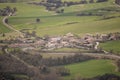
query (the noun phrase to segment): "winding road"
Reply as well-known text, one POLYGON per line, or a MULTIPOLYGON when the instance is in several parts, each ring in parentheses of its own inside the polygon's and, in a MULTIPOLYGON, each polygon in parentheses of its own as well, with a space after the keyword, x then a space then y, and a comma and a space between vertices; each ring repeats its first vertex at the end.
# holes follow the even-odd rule
POLYGON ((9 19, 7 18, 13 14, 11 13, 7 16, 6 16, 2 19, 2 23, 8 28, 20 34, 21 37, 24 37, 22 32, 20 32, 20 31, 13 28, 14 27, 5 22, 6 19, 9 19))
MULTIPOLYGON (((99 59, 107 59, 116 60, 120 60, 120 56, 112 54, 108 54, 100 53, 79 53, 79 54, 84 56, 88 56, 99 59)), ((59 54, 57 55, 64 54, 69 54, 67 55, 72 54, 73 55, 77 53, 51 53, 47 52, 46 54, 59 54)))

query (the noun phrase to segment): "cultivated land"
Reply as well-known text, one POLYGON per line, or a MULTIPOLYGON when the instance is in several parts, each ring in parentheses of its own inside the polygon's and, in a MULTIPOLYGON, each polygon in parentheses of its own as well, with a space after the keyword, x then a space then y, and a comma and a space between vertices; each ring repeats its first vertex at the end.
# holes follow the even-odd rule
POLYGON ((119 74, 120 76, 120 73, 119 73, 115 71, 116 69, 116 67, 114 66, 112 61, 108 60, 92 60, 88 61, 80 63, 75 64, 67 65, 65 67, 70 69, 71 73, 71 76, 69 76, 65 77, 65 80, 70 80, 70 78, 79 77, 84 77, 88 78, 100 75, 107 73, 112 73, 119 74))

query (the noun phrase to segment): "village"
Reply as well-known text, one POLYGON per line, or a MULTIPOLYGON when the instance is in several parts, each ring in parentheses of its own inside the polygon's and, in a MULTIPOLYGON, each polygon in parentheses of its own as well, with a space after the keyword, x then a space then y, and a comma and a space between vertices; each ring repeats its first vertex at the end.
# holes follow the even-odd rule
MULTIPOLYGON (((60 36, 50 36, 40 37, 36 36, 35 32, 31 33, 32 34, 28 33, 30 34, 27 33, 24 33, 24 37, 18 37, 14 39, 6 40, 2 41, 1 39, 0 43, 5 44, 9 44, 8 47, 13 48, 21 48, 23 50, 27 50, 39 48, 42 51, 48 51, 61 48, 74 48, 83 49, 92 50, 90 49, 94 50, 98 50, 98 52, 101 48, 99 47, 99 43, 101 43, 112 40, 120 40, 120 34, 119 32, 106 34, 100 34, 96 33, 95 35, 89 34, 84 35, 86 36, 80 37, 71 33, 68 33, 64 35, 60 36)), ((2 45, 1 46, 2 48, 2 45)))

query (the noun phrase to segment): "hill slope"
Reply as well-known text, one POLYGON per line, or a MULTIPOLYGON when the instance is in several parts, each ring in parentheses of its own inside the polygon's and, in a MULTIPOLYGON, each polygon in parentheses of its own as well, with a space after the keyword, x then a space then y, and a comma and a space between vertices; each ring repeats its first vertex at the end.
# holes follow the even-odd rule
POLYGON ((45 7, 41 6, 32 5, 24 3, 10 3, 0 4, 1 8, 3 8, 8 5, 12 7, 16 7, 18 10, 16 16, 11 16, 9 19, 9 24, 12 24, 14 27, 15 28, 19 30, 25 29, 29 29, 31 31, 35 30, 39 36, 43 36, 46 34, 53 35, 57 35, 64 34, 69 32, 73 32, 71 33, 82 35, 86 33, 101 33, 114 32, 118 32, 120 31, 119 24, 120 26, 119 20, 120 22, 120 13, 119 15, 120 10, 118 6, 112 2, 115 0, 110 0, 107 2, 97 3, 85 4, 75 5, 68 7, 64 7, 64 13, 58 14, 53 11, 49 11, 45 10, 45 7), (76 15, 80 13, 87 13, 98 14, 102 14, 105 16, 78 16, 76 15), (36 23, 36 18, 40 18, 41 22, 40 23, 36 23), (109 18, 110 16, 110 19, 105 19, 108 18, 109 18), (111 18, 112 17, 114 18, 111 18))

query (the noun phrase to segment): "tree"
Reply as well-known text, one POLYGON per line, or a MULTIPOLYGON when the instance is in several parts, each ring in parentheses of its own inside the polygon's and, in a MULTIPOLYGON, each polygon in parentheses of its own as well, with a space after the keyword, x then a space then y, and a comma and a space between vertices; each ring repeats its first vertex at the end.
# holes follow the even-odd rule
POLYGON ((3 32, 2 37, 5 37, 5 33, 4 34, 3 32))
POLYGON ((65 12, 64 11, 64 9, 61 9, 61 13, 65 12))
POLYGON ((8 19, 5 19, 5 23, 8 23, 8 19))
POLYGON ((37 23, 41 21, 40 20, 38 17, 36 20, 37 23))

